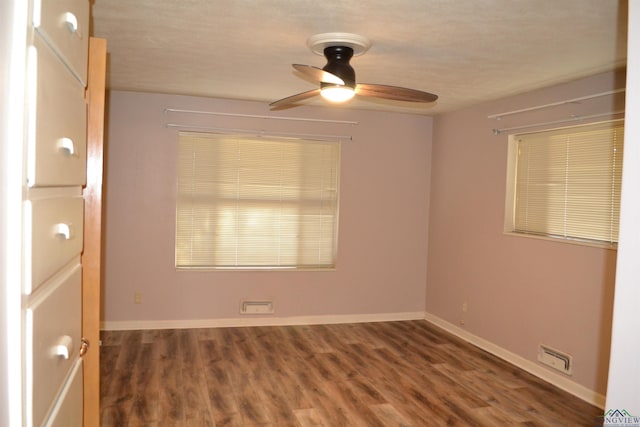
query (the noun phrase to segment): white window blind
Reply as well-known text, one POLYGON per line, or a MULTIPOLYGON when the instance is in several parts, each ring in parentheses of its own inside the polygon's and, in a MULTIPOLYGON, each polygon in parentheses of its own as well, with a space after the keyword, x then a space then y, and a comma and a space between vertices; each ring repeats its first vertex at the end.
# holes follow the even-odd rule
POLYGON ((188 132, 179 132, 179 145, 176 244, 176 267, 182 268, 334 268, 336 258, 338 222, 338 196, 340 143, 297 140, 281 140, 188 132))
POLYGON ((602 242, 613 244, 617 242, 618 237, 624 125, 623 121, 613 121, 515 136, 517 144, 517 163, 515 192, 514 231, 568 239, 602 242))

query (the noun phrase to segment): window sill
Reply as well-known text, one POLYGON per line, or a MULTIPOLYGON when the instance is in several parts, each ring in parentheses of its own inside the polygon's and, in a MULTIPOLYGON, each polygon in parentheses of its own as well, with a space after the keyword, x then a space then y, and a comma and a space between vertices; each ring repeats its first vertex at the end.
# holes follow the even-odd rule
POLYGON ((604 242, 599 242, 576 239, 557 237, 548 236, 533 234, 524 233, 512 231, 504 231, 504 235, 518 237, 530 238, 549 241, 553 242, 583 246, 593 247, 602 249, 613 250, 617 250, 617 243, 612 244, 604 242))
POLYGON ((318 267, 314 268, 312 267, 307 268, 299 267, 298 268, 294 267, 185 267, 175 266, 176 271, 183 272, 189 271, 196 272, 270 272, 335 272, 337 267, 332 267, 322 268, 318 267))

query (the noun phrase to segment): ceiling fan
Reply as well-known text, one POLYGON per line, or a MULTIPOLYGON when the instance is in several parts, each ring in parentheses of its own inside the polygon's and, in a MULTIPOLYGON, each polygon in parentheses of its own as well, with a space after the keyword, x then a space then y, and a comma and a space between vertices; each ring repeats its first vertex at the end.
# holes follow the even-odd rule
POLYGON ((315 96, 320 95, 331 102, 339 103, 347 101, 356 96, 380 98, 390 100, 420 103, 431 103, 438 99, 437 95, 414 89, 387 85, 360 83, 356 83, 355 72, 349 62, 352 57, 364 54, 371 47, 371 42, 366 38, 357 34, 343 33, 323 33, 310 37, 307 44, 314 53, 325 56, 327 63, 323 68, 308 65, 292 64, 293 68, 306 78, 319 82, 319 88, 290 96, 271 103, 270 108, 275 109, 293 107, 299 102, 315 96))

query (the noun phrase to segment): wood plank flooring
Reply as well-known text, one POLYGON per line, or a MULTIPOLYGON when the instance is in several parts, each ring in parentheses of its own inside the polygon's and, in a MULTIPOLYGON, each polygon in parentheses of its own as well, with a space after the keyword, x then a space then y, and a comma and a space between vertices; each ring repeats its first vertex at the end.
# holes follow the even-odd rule
POLYGON ((101 427, 163 426, 197 427, 204 426, 367 426, 594 426, 602 411, 495 357, 448 334, 424 321, 298 326, 103 332, 101 354, 101 427))

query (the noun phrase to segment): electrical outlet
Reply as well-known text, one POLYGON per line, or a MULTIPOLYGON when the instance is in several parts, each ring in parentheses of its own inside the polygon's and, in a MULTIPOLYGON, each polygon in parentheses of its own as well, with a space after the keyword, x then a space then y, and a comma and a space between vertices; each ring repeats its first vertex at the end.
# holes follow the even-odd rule
POLYGON ((462 305, 462 311, 463 313, 467 313, 468 311, 468 303, 466 302, 465 301, 462 305))
POLYGON ((141 293, 137 291, 134 294, 134 304, 141 304, 142 302, 142 293, 141 293))

